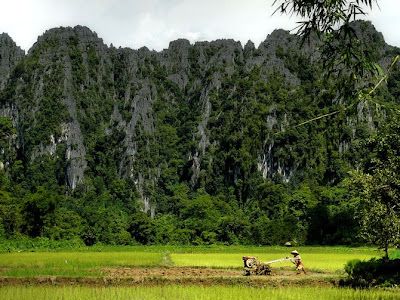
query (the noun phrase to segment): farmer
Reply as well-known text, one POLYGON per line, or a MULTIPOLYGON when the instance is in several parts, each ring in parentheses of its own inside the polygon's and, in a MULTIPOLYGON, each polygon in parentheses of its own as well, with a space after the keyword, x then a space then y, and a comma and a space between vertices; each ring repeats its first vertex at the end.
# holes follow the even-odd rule
POLYGON ((296 266, 296 270, 298 274, 300 272, 298 271, 303 271, 305 275, 306 274, 306 270, 301 260, 299 253, 295 250, 290 253, 294 256, 294 257, 290 259, 296 266))

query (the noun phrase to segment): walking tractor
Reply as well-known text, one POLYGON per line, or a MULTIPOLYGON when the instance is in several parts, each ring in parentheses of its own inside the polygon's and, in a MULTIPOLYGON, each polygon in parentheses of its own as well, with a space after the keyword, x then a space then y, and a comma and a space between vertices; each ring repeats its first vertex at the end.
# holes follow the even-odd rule
POLYGON ((289 261, 292 259, 288 257, 275 260, 266 262, 260 262, 257 257, 245 256, 243 257, 244 265, 244 274, 245 276, 254 275, 271 275, 271 270, 270 266, 271 264, 280 262, 285 261, 289 261))
POLYGON ((304 272, 306 275, 306 270, 303 263, 301 258, 297 250, 295 250, 290 253, 295 257, 287 257, 271 261, 265 262, 260 262, 257 257, 247 256, 242 257, 244 264, 244 276, 255 275, 271 275, 271 271, 270 264, 286 261, 290 261, 296 265, 296 270, 297 274, 300 272, 304 272))

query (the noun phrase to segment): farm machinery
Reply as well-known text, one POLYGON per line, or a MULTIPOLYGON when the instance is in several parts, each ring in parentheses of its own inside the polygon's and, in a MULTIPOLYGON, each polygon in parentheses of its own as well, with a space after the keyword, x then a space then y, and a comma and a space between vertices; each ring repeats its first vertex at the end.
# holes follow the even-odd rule
POLYGON ((271 270, 270 266, 271 264, 280 262, 285 261, 289 261, 292 259, 288 257, 266 262, 260 262, 257 257, 245 256, 242 257, 242 258, 244 262, 244 274, 245 276, 254 275, 271 275, 271 270))

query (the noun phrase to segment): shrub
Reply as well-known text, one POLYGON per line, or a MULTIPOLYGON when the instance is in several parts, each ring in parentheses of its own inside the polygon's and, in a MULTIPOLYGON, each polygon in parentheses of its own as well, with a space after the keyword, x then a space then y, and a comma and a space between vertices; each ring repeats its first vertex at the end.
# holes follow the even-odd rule
POLYGON ((383 287, 399 285, 400 283, 400 259, 391 259, 393 260, 376 259, 374 258, 368 261, 352 260, 348 262, 345 266, 345 272, 349 275, 348 279, 341 282, 342 285, 347 285, 355 287, 385 286, 383 287))

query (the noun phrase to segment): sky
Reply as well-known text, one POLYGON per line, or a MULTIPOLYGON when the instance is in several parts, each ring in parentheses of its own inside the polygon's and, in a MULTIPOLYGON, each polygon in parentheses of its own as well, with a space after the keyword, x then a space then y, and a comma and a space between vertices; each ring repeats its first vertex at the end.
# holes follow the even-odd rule
MULTIPOLYGON (((159 51, 168 47, 170 41, 180 38, 186 38, 192 43, 199 41, 210 41, 223 38, 230 38, 240 41, 243 45, 249 40, 253 41, 257 46, 275 29, 281 28, 289 30, 295 29, 298 19, 285 15, 273 14, 276 7, 272 7, 274 0, 0 0, 0 33, 5 32, 9 34, 19 47, 27 51, 46 30, 54 27, 83 25, 88 27, 99 35, 106 44, 137 49, 144 46, 159 51)), ((365 19, 371 20, 378 31, 382 32, 388 44, 400 47, 400 0, 379 0, 379 7, 374 8, 365 19)))

